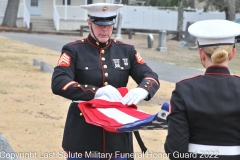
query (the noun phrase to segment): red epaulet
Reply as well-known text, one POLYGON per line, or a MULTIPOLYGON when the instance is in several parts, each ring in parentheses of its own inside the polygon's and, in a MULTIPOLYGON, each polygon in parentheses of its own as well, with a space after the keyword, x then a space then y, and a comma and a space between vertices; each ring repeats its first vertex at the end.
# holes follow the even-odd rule
POLYGON ((86 39, 81 39, 83 40, 78 40, 69 44, 71 46, 78 44, 82 44, 86 42, 86 39))
POLYGON ((193 77, 192 77, 181 80, 178 82, 181 82, 192 79, 197 78, 203 75, 198 75, 193 77))
POLYGON ((132 46, 130 45, 132 44, 128 44, 121 42, 123 41, 119 41, 115 39, 111 39, 113 43, 117 44, 126 45, 132 46))

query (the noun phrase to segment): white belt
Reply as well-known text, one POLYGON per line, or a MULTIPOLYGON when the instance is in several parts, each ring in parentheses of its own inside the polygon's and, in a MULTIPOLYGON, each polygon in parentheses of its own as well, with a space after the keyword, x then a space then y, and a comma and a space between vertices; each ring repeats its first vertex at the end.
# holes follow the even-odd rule
POLYGON ((75 100, 71 101, 75 103, 85 102, 86 101, 79 100, 73 101, 75 100))
POLYGON ((240 146, 220 146, 206 145, 202 145, 189 143, 188 150, 190 152, 202 154, 215 154, 213 153, 220 155, 240 155, 240 146))

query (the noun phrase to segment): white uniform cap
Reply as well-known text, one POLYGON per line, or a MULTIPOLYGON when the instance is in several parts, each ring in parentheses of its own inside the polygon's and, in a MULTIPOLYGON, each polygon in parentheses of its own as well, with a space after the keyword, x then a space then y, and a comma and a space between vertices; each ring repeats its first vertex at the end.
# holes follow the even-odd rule
POLYGON ((203 45, 225 44, 231 44, 235 43, 235 36, 240 35, 240 24, 231 21, 225 20, 202 20, 204 21, 200 21, 196 22, 189 26, 188 31, 191 35, 197 37, 198 42, 200 46, 203 45))
POLYGON ((81 7, 87 10, 88 10, 88 14, 91 16, 96 17, 103 17, 101 18, 116 16, 117 14, 117 10, 122 7, 123 7, 123 4, 119 4, 103 3, 94 3, 96 4, 82 5, 81 6, 81 7))

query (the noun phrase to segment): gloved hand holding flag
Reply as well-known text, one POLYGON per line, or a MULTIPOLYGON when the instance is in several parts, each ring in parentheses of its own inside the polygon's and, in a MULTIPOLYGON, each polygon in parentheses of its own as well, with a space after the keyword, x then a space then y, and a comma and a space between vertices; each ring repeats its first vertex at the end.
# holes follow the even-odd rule
POLYGON ((140 101, 144 99, 148 96, 148 91, 142 88, 137 87, 137 88, 132 89, 122 98, 121 103, 125 105, 136 104, 140 101))
POLYGON ((95 97, 94 98, 100 97, 104 95, 106 95, 109 99, 114 100, 121 100, 122 98, 121 94, 120 93, 116 88, 110 85, 108 85, 103 87, 102 87, 97 90, 95 94, 95 97))

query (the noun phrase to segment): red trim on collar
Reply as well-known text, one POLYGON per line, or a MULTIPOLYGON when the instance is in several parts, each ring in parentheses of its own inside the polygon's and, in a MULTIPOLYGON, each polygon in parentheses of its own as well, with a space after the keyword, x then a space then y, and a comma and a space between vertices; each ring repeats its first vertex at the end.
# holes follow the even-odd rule
POLYGON ((180 82, 191 79, 197 78, 203 75, 198 75, 196 76, 184 79, 179 81, 180 82))
POLYGON ((219 73, 205 73, 205 75, 216 75, 227 76, 231 76, 231 74, 219 73))
POLYGON ((229 68, 225 66, 214 65, 207 67, 210 68, 229 68))
POLYGON ((113 41, 109 41, 109 44, 102 48, 92 43, 91 42, 88 38, 87 40, 89 43, 91 45, 96 48, 100 49, 104 49, 109 47, 112 42, 113 41))

